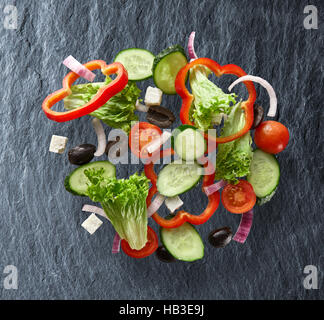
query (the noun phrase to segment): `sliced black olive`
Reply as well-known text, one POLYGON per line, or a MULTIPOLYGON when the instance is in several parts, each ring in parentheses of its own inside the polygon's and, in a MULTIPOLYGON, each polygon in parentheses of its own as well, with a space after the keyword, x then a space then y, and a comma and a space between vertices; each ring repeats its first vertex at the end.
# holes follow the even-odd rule
POLYGON ((175 260, 175 258, 166 250, 164 246, 160 246, 156 251, 156 255, 160 261, 168 263, 174 262, 175 260))
POLYGON ((214 230, 209 234, 208 239, 211 245, 212 245, 217 248, 222 248, 226 246, 232 239, 232 234, 233 236, 231 229, 228 227, 224 227, 219 229, 214 230))
POLYGON ((151 106, 148 111, 147 114, 147 121, 161 128, 166 128, 170 127, 173 122, 175 121, 175 117, 173 113, 171 111, 164 107, 160 106, 151 106))
POLYGON ((95 146, 91 144, 82 144, 73 148, 68 151, 68 158, 70 162, 71 163, 77 165, 81 165, 85 164, 89 162, 93 159, 95 151, 96 151, 96 146, 95 146))
POLYGON ((262 121, 263 121, 264 117, 264 111, 262 107, 258 105, 255 104, 254 107, 254 121, 252 126, 251 129, 253 129, 257 128, 262 121))

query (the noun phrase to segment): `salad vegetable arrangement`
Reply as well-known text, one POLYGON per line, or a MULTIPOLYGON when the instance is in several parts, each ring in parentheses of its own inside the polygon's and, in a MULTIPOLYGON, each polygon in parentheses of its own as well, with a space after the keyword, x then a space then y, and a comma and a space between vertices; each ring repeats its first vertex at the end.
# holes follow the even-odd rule
MULTIPOLYGON (((257 94, 253 83, 261 84, 269 94, 270 101, 267 116, 274 117, 277 111, 277 101, 275 91, 265 79, 246 74, 239 66, 231 64, 221 66, 211 58, 198 58, 194 50, 194 31, 189 37, 188 45, 189 61, 183 48, 179 45, 170 46, 156 55, 145 49, 133 48, 120 51, 110 65, 100 59, 81 64, 70 55, 63 63, 72 71, 63 79, 63 88, 49 95, 42 104, 43 111, 49 119, 59 122, 70 121, 86 115, 92 116, 92 124, 98 138, 97 146, 87 143, 71 148, 68 153, 70 163, 77 166, 64 179, 65 189, 74 195, 100 203, 101 207, 85 204, 81 210, 93 213, 81 225, 92 234, 103 223, 97 216, 108 219, 116 231, 112 247, 113 254, 121 250, 129 256, 136 258, 143 258, 155 253, 162 262, 193 261, 204 258, 204 243, 195 226, 206 223, 216 211, 221 203, 228 212, 241 215, 241 222, 235 234, 228 226, 211 230, 207 241, 216 248, 223 248, 233 240, 242 243, 246 241, 252 225, 254 206, 266 204, 275 194, 280 180, 280 167, 275 155, 285 149, 289 140, 289 131, 283 124, 272 120, 264 121, 264 109, 255 103, 257 94), (144 162, 144 172, 121 178, 116 178, 116 167, 111 160, 121 157, 129 148, 134 156, 144 162), (183 203, 179 196, 199 185, 202 180, 202 191, 209 201, 202 213, 195 213, 181 210, 183 203), (172 131, 160 129, 171 127, 177 116, 161 105, 163 94, 180 96, 182 101, 178 112, 182 125, 172 131), (218 77, 230 73, 237 78, 230 86, 227 93, 208 78, 212 72, 218 77), (115 140, 107 141, 102 122, 110 127, 123 130, 124 134, 117 135, 115 140), (244 101, 231 92, 234 86, 243 82, 248 92, 248 98, 244 101), (137 81, 144 81, 152 77, 156 87, 148 86, 144 100, 140 99, 141 91, 137 86, 137 81), (103 82, 94 82, 94 69, 100 69, 107 79, 103 82), (147 223, 151 217, 159 227, 159 237, 147 223), (164 203, 171 213, 165 217, 159 215, 158 210, 164 203), (155 173, 154 164, 162 159, 166 164, 159 173, 155 173), (52 107, 63 99, 65 111, 53 111, 52 107), (135 112, 146 112, 147 122, 139 122, 135 112), (72 85, 80 77, 85 78, 89 83, 72 85), (108 160, 92 161, 106 153, 108 160), (252 148, 253 130, 256 149, 252 148), (214 153, 216 162, 211 158, 214 153), (164 147, 169 140, 169 147, 164 147), (187 88, 188 81, 191 92, 187 88)), ((51 152, 63 153, 68 139, 53 135, 50 147, 51 152)))

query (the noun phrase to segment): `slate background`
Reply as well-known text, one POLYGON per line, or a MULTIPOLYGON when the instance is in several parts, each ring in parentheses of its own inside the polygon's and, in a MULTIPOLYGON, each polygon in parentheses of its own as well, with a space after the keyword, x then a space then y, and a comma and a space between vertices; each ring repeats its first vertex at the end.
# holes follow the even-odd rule
MULTIPOLYGON (((5 290, 0 282, 0 298, 5 299, 323 299, 323 269, 324 265, 323 244, 323 183, 324 179, 323 156, 323 21, 324 7, 322 1, 311 1, 319 10, 319 30, 306 30, 303 26, 303 9, 310 1, 130 1, 5 1, 1 0, 1 13, 5 4, 15 4, 18 9, 19 21, 17 30, 7 30, 0 25, 1 44, 0 51, 1 106, 0 111, 0 175, 1 179, 0 234, 0 270, 10 263, 18 267, 19 275, 18 290, 5 290), (60 63, 70 54, 83 62, 98 58, 110 62, 119 50, 130 47, 142 47, 157 53, 166 47, 177 43, 186 46, 188 36, 192 30, 196 30, 196 50, 198 55, 213 58, 221 64, 233 63, 241 66, 246 72, 263 77, 271 82, 277 93, 280 112, 279 120, 289 128, 291 138, 288 148, 278 156, 282 171, 279 191, 270 203, 256 210, 252 231, 245 245, 232 242, 223 250, 213 249, 207 242, 208 231, 216 227, 229 226, 235 231, 241 217, 226 213, 222 206, 206 224, 198 228, 206 243, 204 260, 192 263, 163 264, 153 256, 142 260, 135 260, 123 254, 114 255, 110 254, 114 231, 107 222, 91 237, 80 225, 88 215, 80 211, 83 204, 92 202, 71 195, 63 189, 63 179, 72 168, 67 159, 67 153, 60 155, 47 152, 52 133, 69 137, 68 148, 81 143, 96 143, 96 138, 87 117, 71 122, 60 124, 48 120, 41 111, 41 103, 49 93, 61 87, 61 80, 68 70, 60 63), (303 289, 304 267, 310 264, 317 266, 319 271, 319 290, 307 290, 303 289)), ((186 209, 197 212, 203 208, 205 202, 200 193, 191 192, 184 197, 186 209)), ((163 103, 178 115, 180 103, 179 97, 164 97, 163 103)), ((125 177, 143 167, 119 166, 117 171, 118 177, 125 177)), ((257 86, 259 103, 266 107, 268 100, 266 92, 257 86)), ((222 85, 231 82, 231 77, 219 80, 222 85)), ((143 89, 152 82, 148 81, 140 85, 143 89)), ((0 272, 0 280, 6 276, 0 272)), ((150 225, 157 229, 151 220, 150 225)))

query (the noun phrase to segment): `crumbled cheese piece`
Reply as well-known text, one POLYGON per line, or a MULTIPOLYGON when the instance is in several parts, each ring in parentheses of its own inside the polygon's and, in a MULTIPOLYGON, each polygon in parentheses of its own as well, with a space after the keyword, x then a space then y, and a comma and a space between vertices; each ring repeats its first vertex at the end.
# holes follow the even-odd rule
POLYGON ((92 235, 103 223, 96 215, 92 213, 82 224, 81 226, 85 229, 92 235))
POLYGON ((179 196, 174 196, 176 197, 170 197, 166 198, 165 203, 165 204, 170 211, 172 213, 182 206, 183 205, 183 201, 181 200, 179 196))
POLYGON ((53 135, 52 136, 50 144, 49 151, 52 152, 62 154, 64 153, 68 139, 69 138, 61 136, 53 135))
POLYGON ((144 102, 145 102, 145 105, 149 106, 160 105, 162 101, 162 98, 163 92, 158 88, 153 87, 149 86, 146 91, 144 102))
POLYGON ((152 153, 159 149, 161 145, 163 145, 172 135, 170 132, 166 131, 164 131, 162 135, 154 140, 149 144, 148 144, 146 148, 149 153, 152 153))

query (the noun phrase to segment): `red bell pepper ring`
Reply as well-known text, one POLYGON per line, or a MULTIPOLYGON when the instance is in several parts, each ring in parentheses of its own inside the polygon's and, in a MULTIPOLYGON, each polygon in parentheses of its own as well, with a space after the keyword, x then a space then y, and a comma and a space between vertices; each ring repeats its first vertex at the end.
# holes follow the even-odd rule
MULTIPOLYGON (((205 66, 215 73, 216 76, 219 77, 225 74, 232 74, 240 77, 246 75, 246 73, 239 66, 232 64, 221 66, 216 62, 208 58, 199 58, 189 63, 178 72, 175 82, 175 89, 182 99, 182 106, 180 112, 180 119, 183 124, 194 125, 194 124, 189 118, 190 108, 195 97, 190 93, 186 87, 186 77, 189 70, 196 65, 201 65, 205 66)), ((245 124, 243 128, 236 133, 226 137, 212 137, 205 133, 205 139, 210 139, 218 144, 219 143, 226 143, 237 139, 249 131, 253 123, 254 117, 253 107, 256 97, 256 91, 253 82, 249 81, 244 82, 249 94, 248 100, 242 103, 242 108, 245 112, 245 124)))
POLYGON ((62 89, 58 90, 46 97, 42 104, 42 108, 46 116, 50 119, 59 122, 64 122, 78 118, 88 114, 96 110, 107 102, 112 97, 124 89, 128 82, 128 75, 126 70, 121 63, 115 62, 109 65, 108 65, 102 60, 93 60, 83 65, 90 70, 101 69, 102 73, 106 76, 117 73, 117 77, 107 85, 101 87, 93 98, 86 104, 76 109, 63 112, 59 112, 51 110, 54 105, 72 93, 71 88, 72 85, 80 76, 73 72, 68 73, 63 80, 63 84, 62 89))
MULTIPOLYGON (((162 217, 156 212, 151 217, 158 223, 161 227, 166 228, 175 228, 181 226, 183 223, 188 222, 192 224, 197 225, 205 223, 214 213, 217 209, 219 205, 220 201, 220 194, 218 191, 207 197, 209 201, 207 206, 203 212, 199 215, 191 214, 185 211, 178 211, 175 217, 169 220, 162 217)), ((152 185, 149 191, 146 201, 147 207, 151 204, 152 197, 156 194, 157 190, 156 184, 157 182, 157 176, 154 170, 154 161, 153 158, 151 163, 145 165, 144 168, 145 175, 150 179, 152 185)), ((202 188, 204 193, 204 188, 214 183, 215 175, 215 170, 209 175, 204 175, 202 188)), ((174 154, 174 150, 172 148, 161 151, 159 156, 164 157, 169 156, 174 154)), ((210 166, 212 165, 206 157, 205 165, 204 167, 210 166)))

